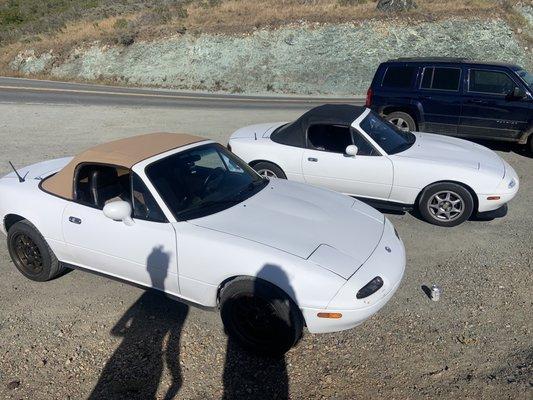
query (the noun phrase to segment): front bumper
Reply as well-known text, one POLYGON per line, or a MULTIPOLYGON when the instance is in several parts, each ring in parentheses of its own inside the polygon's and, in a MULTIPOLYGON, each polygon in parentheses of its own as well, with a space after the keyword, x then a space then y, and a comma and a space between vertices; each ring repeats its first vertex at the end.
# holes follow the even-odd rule
POLYGON ((505 166, 505 175, 493 192, 489 193, 478 194, 478 213, 482 213, 497 210, 512 200, 518 192, 520 184, 518 176, 515 171, 507 162, 503 161, 505 166), (514 180, 515 184, 513 187, 509 188, 509 183, 514 180))
POLYGON ((302 312, 310 333, 321 333, 334 332, 353 328, 365 321, 383 307, 392 297, 400 285, 405 270, 406 260, 405 249, 403 243, 396 235, 392 225, 387 219, 383 235, 377 247, 370 257, 344 285, 324 309, 302 308, 302 312), (376 276, 380 276, 383 280, 383 286, 373 294, 363 299, 357 299, 356 295, 358 291, 376 276), (342 314, 340 318, 319 318, 318 313, 331 313, 342 314))

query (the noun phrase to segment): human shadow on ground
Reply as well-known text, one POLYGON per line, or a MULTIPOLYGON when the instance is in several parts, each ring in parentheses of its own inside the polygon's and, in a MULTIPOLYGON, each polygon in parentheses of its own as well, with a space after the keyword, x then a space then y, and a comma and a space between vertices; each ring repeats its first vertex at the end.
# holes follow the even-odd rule
MULTIPOLYGON (((285 357, 279 357, 260 356, 242 348, 232 337, 228 337, 225 364, 223 376, 224 391, 222 400, 245 399, 289 399, 289 382, 285 357)), ((278 282, 278 286, 283 287, 285 292, 295 300, 294 293, 287 276, 282 269, 274 265, 265 265, 256 276, 260 278, 268 276, 278 282)), ((258 292, 257 281, 253 292, 258 292)))
MULTIPOLYGON (((156 399, 157 392, 161 379, 165 363, 170 372, 172 381, 170 387, 166 392, 164 399, 172 399, 178 392, 182 384, 182 377, 179 359, 181 330, 188 313, 188 306, 170 299, 157 291, 151 290, 145 292, 124 314, 110 331, 113 336, 122 337, 122 341, 102 370, 99 380, 88 398, 92 400, 101 399, 156 399)), ((156 247, 147 259, 147 267, 153 287, 157 287, 163 289, 169 266, 169 257, 162 248, 156 247)))

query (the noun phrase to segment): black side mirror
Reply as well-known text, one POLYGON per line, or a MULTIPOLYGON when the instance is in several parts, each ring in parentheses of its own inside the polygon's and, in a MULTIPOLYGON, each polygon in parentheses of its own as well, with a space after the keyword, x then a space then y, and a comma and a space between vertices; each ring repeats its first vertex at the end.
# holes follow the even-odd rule
POLYGON ((518 87, 515 87, 507 96, 509 100, 521 100, 525 98, 526 98, 527 94, 526 94, 525 90, 522 89, 518 87))

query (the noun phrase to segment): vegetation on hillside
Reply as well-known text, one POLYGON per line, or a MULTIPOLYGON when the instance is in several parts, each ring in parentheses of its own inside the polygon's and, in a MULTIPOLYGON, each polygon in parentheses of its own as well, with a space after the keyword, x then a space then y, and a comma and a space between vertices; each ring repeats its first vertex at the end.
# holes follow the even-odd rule
MULTIPOLYGON (((376 1, 369 0, 165 0, 0 0, 0 45, 20 41, 33 42, 54 35, 80 40, 85 35, 88 40, 99 39, 120 41, 127 45, 139 37, 145 38, 185 31, 200 32, 222 32, 227 33, 244 32, 263 27, 274 27, 284 24, 304 21, 311 22, 345 22, 370 18, 389 18, 398 16, 381 12, 376 9, 376 1)), ((511 1, 479 0, 416 0, 418 7, 402 14, 402 17, 427 20, 437 19, 452 15, 479 16, 502 10, 511 1)))
POLYGON ((378 0, 124 0, 0 0, 0 73, 13 74, 8 65, 18 53, 28 49, 38 54, 52 51, 56 59, 68 56, 74 47, 97 41, 104 44, 116 44, 128 46, 136 42, 187 33, 195 35, 202 33, 243 34, 259 29, 272 28, 302 23, 317 24, 358 22, 371 19, 384 21, 383 29, 387 29, 387 22, 411 24, 421 21, 436 21, 453 17, 470 18, 505 18, 522 39, 525 46, 533 47, 533 38, 524 17, 517 12, 514 5, 525 2, 510 0, 413 0, 417 7, 401 12, 384 12, 377 9, 378 0))

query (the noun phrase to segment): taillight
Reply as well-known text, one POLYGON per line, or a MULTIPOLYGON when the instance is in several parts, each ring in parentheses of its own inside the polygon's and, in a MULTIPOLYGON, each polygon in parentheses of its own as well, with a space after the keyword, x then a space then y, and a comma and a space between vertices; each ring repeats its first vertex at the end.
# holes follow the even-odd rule
POLYGON ((365 106, 368 107, 369 107, 373 104, 372 103, 373 92, 371 88, 370 87, 367 91, 365 106))

